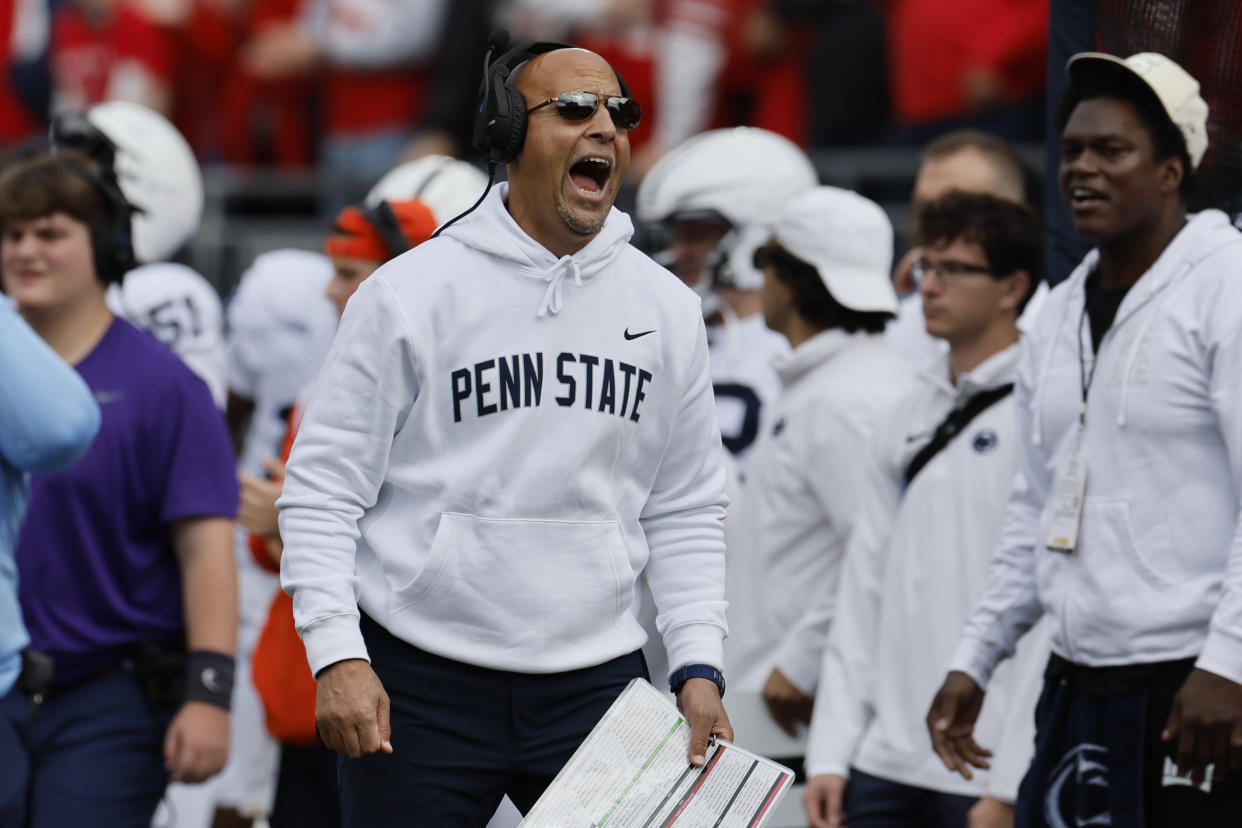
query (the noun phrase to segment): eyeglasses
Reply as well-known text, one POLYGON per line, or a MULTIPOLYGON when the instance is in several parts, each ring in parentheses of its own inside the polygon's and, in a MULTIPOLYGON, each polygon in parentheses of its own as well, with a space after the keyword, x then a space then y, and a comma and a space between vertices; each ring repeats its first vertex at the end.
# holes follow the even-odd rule
MULTIPOLYGON (((555 103, 557 114, 566 121, 577 123, 583 122, 593 117, 601 101, 601 97, 595 93, 583 91, 567 91, 527 109, 528 114, 555 103)), ((619 129, 632 130, 638 126, 642 113, 641 107, 631 97, 617 96, 610 96, 603 99, 605 106, 614 125, 619 129)))
POLYGON ((993 271, 989 267, 950 259, 935 261, 924 259, 917 259, 912 266, 912 274, 916 281, 920 282, 931 272, 935 272, 938 277, 947 281, 956 281, 967 275, 992 275, 993 271))

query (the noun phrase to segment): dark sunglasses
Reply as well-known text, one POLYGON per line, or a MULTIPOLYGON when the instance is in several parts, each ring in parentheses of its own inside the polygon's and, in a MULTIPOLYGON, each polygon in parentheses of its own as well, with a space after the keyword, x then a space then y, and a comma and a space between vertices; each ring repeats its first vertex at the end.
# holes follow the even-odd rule
MULTIPOLYGON (((566 121, 577 123, 586 121, 594 116, 601 99, 596 93, 582 91, 567 91, 527 109, 528 114, 556 103, 557 114, 566 121)), ((604 104, 613 123, 619 129, 632 130, 638 126, 642 113, 641 107, 630 97, 610 96, 604 99, 604 104)))

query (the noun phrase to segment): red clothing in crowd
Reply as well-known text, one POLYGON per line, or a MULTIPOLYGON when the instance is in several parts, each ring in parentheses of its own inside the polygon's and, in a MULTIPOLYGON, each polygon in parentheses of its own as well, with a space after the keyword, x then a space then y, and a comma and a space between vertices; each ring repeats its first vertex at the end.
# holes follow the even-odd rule
MULTIPOLYGON (((252 666, 253 682, 264 707, 268 732, 280 742, 306 747, 316 746, 315 713, 316 686, 308 664, 305 652, 294 623, 292 598, 278 588, 253 655, 252 666)), ((268 540, 252 535, 250 539, 250 548, 255 561, 264 569, 278 573, 279 567, 268 553, 268 540)), ((281 448, 280 459, 287 462, 304 409, 304 400, 298 402, 290 416, 289 428, 281 448)))
MULTIPOLYGON (((40 126, 36 113, 31 112, 14 87, 9 72, 4 72, 0 77, 0 146, 8 146, 21 142, 39 130, 40 126)), ((16 24, 17 8, 16 0, 0 0, 0 59, 5 67, 11 66, 15 60, 12 53, 13 29, 16 24)))
POLYGON ((51 62, 55 100, 60 105, 76 108, 85 108, 108 99, 116 68, 133 61, 153 77, 168 84, 173 82, 177 67, 175 40, 171 31, 153 22, 131 3, 120 0, 110 15, 95 15, 73 2, 64 3, 56 10, 52 25, 51 62))
POLYGON ((1049 19, 1049 0, 885 0, 884 8, 888 23, 889 66, 894 115, 902 124, 919 124, 966 115, 969 111, 963 80, 970 70, 982 67, 994 71, 1001 80, 1004 103, 1018 102, 1036 95, 1044 86, 1049 19))
POLYGON ((265 26, 283 24, 298 17, 304 0, 258 0, 235 7, 214 3, 196 3, 182 35, 187 69, 178 77, 176 121, 200 157, 245 166, 268 164, 284 167, 307 167, 314 161, 314 135, 310 109, 314 86, 311 76, 263 82, 253 77, 240 66, 239 55, 246 40, 265 26))
POLYGON ((664 0, 662 12, 663 25, 674 28, 686 27, 717 39, 726 56, 724 65, 715 82, 711 121, 699 128, 720 127, 745 124, 774 131, 804 146, 808 139, 807 57, 809 32, 789 31, 787 41, 778 54, 763 56, 749 55, 743 45, 743 33, 751 15, 762 6, 770 5, 770 0, 664 0))

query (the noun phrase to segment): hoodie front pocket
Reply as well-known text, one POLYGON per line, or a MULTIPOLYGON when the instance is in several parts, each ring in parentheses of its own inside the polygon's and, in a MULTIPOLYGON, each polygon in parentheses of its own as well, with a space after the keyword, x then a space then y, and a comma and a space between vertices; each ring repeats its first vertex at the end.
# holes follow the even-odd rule
POLYGON ((517 645, 579 635, 614 624, 628 604, 634 580, 616 521, 582 522, 486 518, 456 513, 442 513, 427 563, 413 580, 399 590, 390 615, 411 611, 426 622, 442 624, 459 635, 517 645))
MULTIPOLYGON (((1149 587, 1158 591, 1177 588, 1177 581, 1168 575, 1169 568, 1177 565, 1173 546, 1162 523, 1140 536, 1133 529, 1130 503, 1124 499, 1098 498, 1087 500, 1084 513, 1084 533, 1090 526, 1092 544, 1106 555, 1110 546, 1120 563, 1129 567, 1149 587)), ((1084 550, 1088 555, 1095 551, 1091 546, 1084 545, 1084 550)), ((1084 534, 1084 544, 1089 540, 1084 534)))

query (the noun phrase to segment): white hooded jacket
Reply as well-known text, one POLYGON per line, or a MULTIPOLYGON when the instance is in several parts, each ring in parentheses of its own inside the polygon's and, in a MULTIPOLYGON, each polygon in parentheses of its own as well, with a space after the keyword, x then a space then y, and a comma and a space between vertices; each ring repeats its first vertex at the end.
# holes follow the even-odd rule
POLYGON ((1054 475, 1076 439, 1084 371, 1090 375, 1093 346, 1084 312, 1085 281, 1099 258, 1095 251, 1051 294, 1031 337, 1019 371, 1016 399, 1022 443, 1021 471, 1009 500, 1001 542, 994 558, 987 590, 969 620, 951 666, 972 676, 982 687, 1042 609, 1050 616, 1053 651, 1072 662, 1095 667, 1198 657, 1197 666, 1242 684, 1242 534, 1238 527, 1242 451, 1242 238, 1222 212, 1206 211, 1193 217, 1128 293, 1094 356, 1082 441, 1088 476, 1077 550, 1070 555, 1046 548, 1054 475))
POLYGON ((314 672, 342 659, 367 657, 358 626, 358 607, 399 637, 430 652, 475 665, 531 673, 559 672, 598 664, 641 647, 646 637, 634 616, 634 581, 644 569, 660 611, 658 619, 673 669, 695 661, 721 667, 724 621, 724 474, 699 300, 680 281, 627 244, 633 228, 627 216, 612 210, 599 234, 577 254, 557 258, 525 233, 506 210, 507 185, 500 185, 474 214, 376 271, 350 300, 293 448, 281 500, 282 585, 294 598, 295 619, 314 672))
MULTIPOLYGON (((1001 530, 1005 498, 1018 464, 1018 437, 1012 395, 997 401, 981 412, 924 467, 907 488, 904 471, 948 414, 977 394, 1013 381, 1021 349, 1017 343, 995 354, 951 384, 947 354, 926 355, 917 383, 876 427, 868 446, 854 532, 846 553, 834 620, 825 651, 805 761, 809 776, 830 773, 848 776, 850 767, 906 785, 966 796, 992 795, 1012 803, 1022 774, 1008 774, 999 790, 985 770, 969 781, 948 772, 931 748, 923 720, 965 620, 985 586, 989 560, 1001 530)), ((1020 669, 996 680, 976 727, 977 742, 993 750, 998 759, 1025 768, 1034 745, 1034 709, 1048 645, 1031 637, 1023 643, 1020 669), (1012 731, 1006 713, 1015 705, 1025 708, 1012 731)))
POLYGON ((774 666, 779 667, 789 680, 809 695, 815 690, 824 643, 834 607, 815 604, 822 590, 836 587, 841 559, 855 521, 869 434, 874 425, 908 389, 914 377, 904 361, 889 349, 882 335, 827 330, 802 343, 776 364, 784 389, 766 417, 728 523, 729 543, 728 595, 733 628, 726 650, 728 672, 736 687, 760 690, 774 666))

